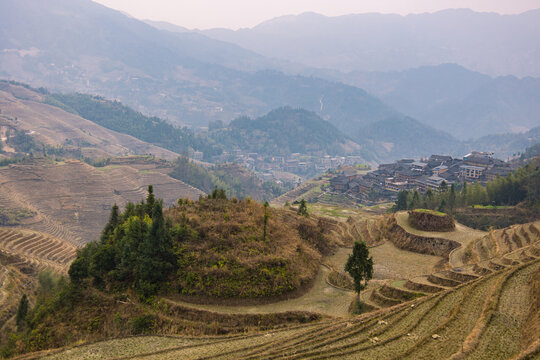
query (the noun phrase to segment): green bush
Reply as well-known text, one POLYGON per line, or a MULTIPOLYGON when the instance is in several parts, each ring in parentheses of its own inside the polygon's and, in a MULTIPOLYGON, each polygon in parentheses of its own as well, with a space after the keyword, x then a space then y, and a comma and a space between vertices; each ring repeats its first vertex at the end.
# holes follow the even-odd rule
POLYGON ((149 333, 151 331, 152 331, 155 326, 155 320, 153 316, 151 315, 144 315, 133 318, 130 322, 131 333, 134 335, 149 333))

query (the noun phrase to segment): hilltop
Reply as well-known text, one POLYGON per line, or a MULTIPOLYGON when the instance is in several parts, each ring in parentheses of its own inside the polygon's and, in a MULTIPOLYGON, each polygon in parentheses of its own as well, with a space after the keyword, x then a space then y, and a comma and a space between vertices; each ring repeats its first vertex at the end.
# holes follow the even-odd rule
MULTIPOLYGON (((308 218, 286 210, 276 210, 250 200, 227 199, 223 190, 216 190, 210 195, 197 200, 179 199, 176 205, 164 211, 162 201, 155 199, 151 185, 145 201, 127 204, 123 212, 114 206, 98 241, 88 244, 79 250, 69 269, 70 283, 60 282, 51 285, 50 296, 40 296, 24 323, 32 330, 27 332, 18 327, 19 334, 26 344, 18 349, 35 350, 68 344, 74 341, 93 338, 102 339, 107 337, 156 330, 161 333, 168 333, 172 330, 198 334, 225 333, 317 320, 322 316, 303 311, 292 311, 275 315, 240 316, 234 321, 226 316, 183 307, 177 299, 193 302, 240 302, 244 299, 257 304, 298 296, 310 288, 318 271, 322 256, 338 245, 342 245, 343 238, 334 231, 340 227, 335 222, 312 217, 308 218), (208 320, 235 322, 226 328, 222 325, 201 327, 208 320), (159 318, 160 326, 155 328, 154 320, 159 318)), ((10 236, 15 242, 6 241, 7 249, 14 248, 25 238, 10 236)))
POLYGON ((302 109, 294 109, 287 107, 273 110, 264 116, 254 119, 243 117, 233 120, 226 128, 213 131, 208 135, 217 143, 227 149, 238 148, 248 152, 254 152, 267 155, 289 155, 293 153, 298 153, 312 155, 342 155, 360 152, 360 146, 348 138, 330 123, 322 119, 313 112, 302 109))

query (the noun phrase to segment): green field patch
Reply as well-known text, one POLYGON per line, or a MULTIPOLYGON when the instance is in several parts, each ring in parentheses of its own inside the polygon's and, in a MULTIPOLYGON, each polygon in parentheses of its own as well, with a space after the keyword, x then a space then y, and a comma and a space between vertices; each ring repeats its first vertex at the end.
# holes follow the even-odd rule
POLYGON ((415 209, 414 212, 425 213, 426 213, 438 216, 445 216, 448 214, 441 212, 428 209, 415 209))
POLYGON ((510 209, 515 208, 512 206, 505 206, 487 205, 473 205, 472 208, 477 209, 510 209))

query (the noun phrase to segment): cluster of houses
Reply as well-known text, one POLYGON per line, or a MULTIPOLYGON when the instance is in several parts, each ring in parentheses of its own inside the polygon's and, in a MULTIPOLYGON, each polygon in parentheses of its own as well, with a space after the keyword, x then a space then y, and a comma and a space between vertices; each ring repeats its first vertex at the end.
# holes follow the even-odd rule
POLYGON ((474 151, 460 159, 445 155, 432 155, 427 159, 416 161, 412 159, 403 159, 391 164, 380 164, 377 170, 370 172, 365 175, 358 175, 355 169, 344 167, 339 174, 330 180, 330 187, 331 191, 346 193, 364 202, 371 202, 386 199, 395 199, 399 191, 417 189, 422 193, 430 189, 439 190, 444 182, 449 186, 454 183, 485 183, 493 180, 498 176, 506 177, 512 170, 508 164, 503 161, 493 157, 493 153, 474 151))
POLYGON ((309 177, 346 164, 355 164, 363 161, 360 156, 317 156, 294 153, 287 156, 270 156, 252 152, 245 152, 240 150, 236 150, 231 152, 224 152, 220 155, 212 157, 212 161, 216 163, 235 162, 253 171, 263 178, 272 178, 274 172, 285 172, 309 177))

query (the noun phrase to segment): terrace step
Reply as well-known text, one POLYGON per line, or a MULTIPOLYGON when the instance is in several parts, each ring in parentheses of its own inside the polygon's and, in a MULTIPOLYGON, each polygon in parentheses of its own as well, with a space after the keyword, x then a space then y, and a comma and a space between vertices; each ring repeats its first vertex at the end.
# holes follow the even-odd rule
POLYGON ((427 278, 431 283, 448 287, 455 287, 461 284, 462 284, 462 282, 445 277, 441 274, 429 274, 427 278))
POLYGON ((496 271, 500 271, 505 269, 508 267, 504 265, 493 261, 489 261, 488 266, 491 269, 496 271))
POLYGON ((500 262, 505 265, 512 266, 519 265, 520 263, 519 261, 512 259, 511 259, 507 257, 503 257, 499 259, 500 262))
POLYGON ((435 285, 427 279, 427 276, 420 276, 413 279, 407 281, 404 285, 405 288, 415 291, 418 291, 426 293, 436 293, 448 289, 446 286, 435 285))
POLYGON ((415 299, 419 297, 425 296, 425 294, 419 292, 415 292, 392 286, 392 285, 385 284, 379 289, 379 293, 384 296, 388 298, 404 301, 409 301, 415 299))
POLYGON ((388 307, 396 305, 402 303, 403 301, 398 299, 392 298, 390 298, 380 293, 380 289, 376 289, 371 293, 370 300, 371 300, 377 304, 382 307, 388 307))
POLYGON ((478 265, 479 264, 474 264, 473 269, 473 271, 477 274, 481 276, 484 276, 492 273, 493 271, 489 269, 478 265))

